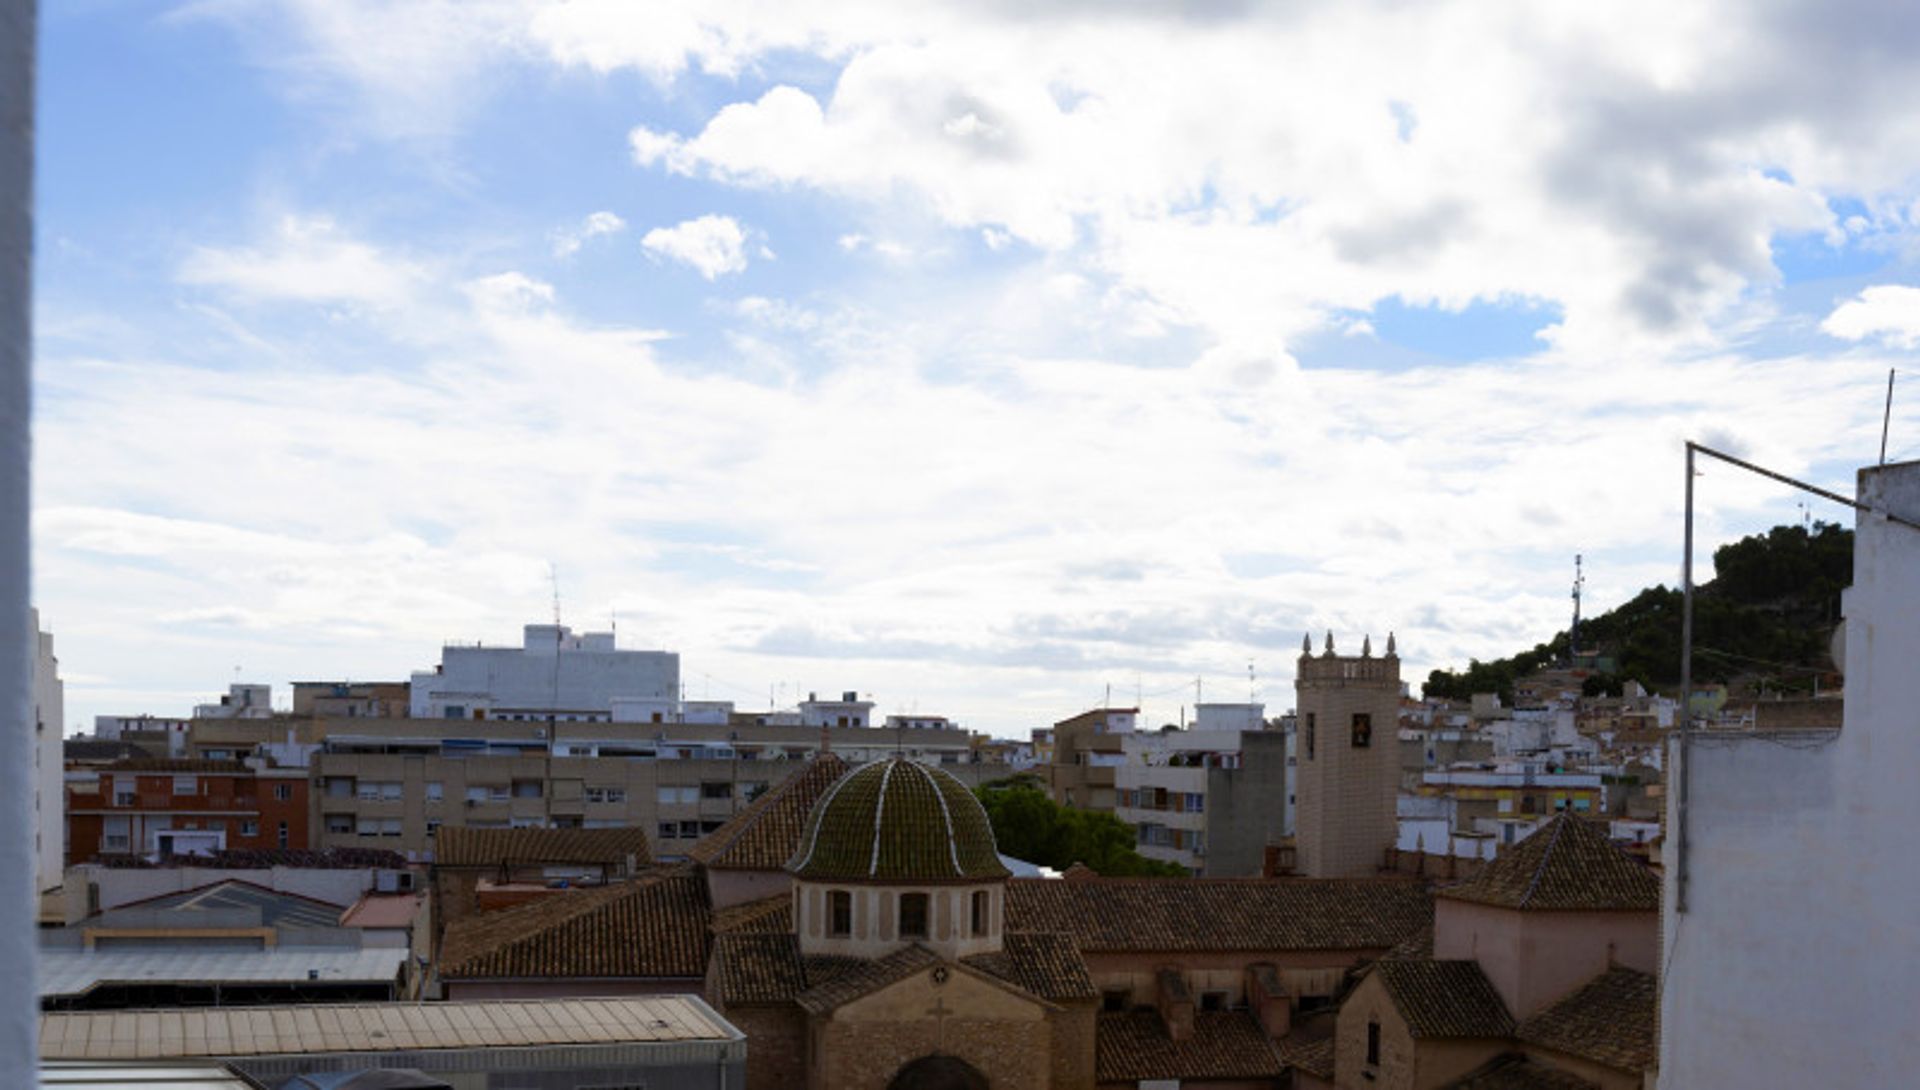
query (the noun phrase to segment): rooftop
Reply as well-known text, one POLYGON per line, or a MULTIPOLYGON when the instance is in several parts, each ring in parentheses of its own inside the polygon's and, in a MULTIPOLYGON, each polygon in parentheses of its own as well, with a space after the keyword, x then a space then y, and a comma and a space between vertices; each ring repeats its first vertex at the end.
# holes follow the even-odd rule
POLYGON ((1370 969, 1378 977, 1413 1037, 1430 1039, 1507 1037, 1514 1032, 1514 1022, 1500 997, 1475 960, 1410 960, 1382 959, 1370 969))
POLYGON ((847 772, 850 766, 842 759, 828 752, 815 756, 806 767, 774 786, 712 833, 700 840, 688 853, 692 859, 714 870, 783 870, 796 851, 812 810, 831 785, 847 772))
POLYGON ((463 918, 449 923, 443 940, 440 973, 445 980, 610 977, 700 978, 706 973, 710 913, 705 884, 690 868, 679 868, 604 887, 557 894, 522 906, 463 918))
POLYGON ((1564 812, 1491 862, 1471 879, 1436 891, 1439 897, 1522 910, 1612 910, 1657 911, 1660 904, 1660 880, 1652 871, 1614 846, 1602 828, 1564 812))
POLYGON ((1653 1065, 1657 1061, 1658 983, 1653 975, 1617 966, 1522 1023, 1515 1034, 1521 1041, 1635 1074, 1653 1065))
POLYGON ((435 848, 435 861, 437 866, 493 866, 585 864, 620 865, 632 859, 638 867, 651 862, 651 853, 644 829, 633 827, 594 829, 524 828, 480 828, 448 825, 438 831, 435 848))
POLYGON ((40 1051, 47 1060, 102 1060, 407 1051, 741 1039, 741 1034, 695 996, 658 996, 643 998, 576 999, 395 1004, 343 1004, 85 1013, 54 1013, 41 1015, 40 1051))
POLYGON ((1178 1042, 1169 1037, 1159 1013, 1145 1012, 1099 1015, 1096 1036, 1096 1072, 1099 1083, 1130 1083, 1146 1080, 1278 1079, 1286 1067, 1273 1042, 1247 1011, 1195 1012, 1192 1036, 1178 1042))
POLYGON ((39 952, 39 986, 42 999, 80 996, 98 986, 116 984, 300 984, 312 981, 329 984, 355 983, 394 984, 409 952, 401 948, 298 947, 284 946, 268 949, 210 948, 191 943, 176 946, 109 948, 90 951, 50 949, 39 952))
POLYGON ((1014 879, 1007 884, 1007 930, 1059 932, 1071 935, 1083 952, 1253 950, 1388 950, 1432 924, 1432 902, 1420 883, 1394 880, 1194 879, 1070 877, 1066 880, 1014 879))
POLYGON ((866 764, 837 780, 816 803, 789 868, 798 878, 812 880, 927 881, 982 880, 1008 877, 1008 870, 999 860, 989 819, 975 795, 950 773, 899 756, 866 764))

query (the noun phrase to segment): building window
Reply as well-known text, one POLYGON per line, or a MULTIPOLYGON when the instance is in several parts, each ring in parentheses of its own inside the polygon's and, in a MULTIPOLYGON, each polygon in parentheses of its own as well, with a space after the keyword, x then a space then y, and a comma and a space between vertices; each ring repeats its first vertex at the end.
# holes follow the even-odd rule
POLYGON ((663 840, 670 839, 677 839, 679 835, 678 822, 661 822, 658 826, 658 837, 663 840))
POLYGON ((1351 742, 1353 748, 1366 748, 1370 747, 1372 729, 1371 724, 1371 717, 1369 713, 1354 713, 1352 717, 1351 742))
POLYGON ((290 844, 290 835, 289 824, 284 821, 278 822, 277 837, 278 847, 281 849, 287 849, 290 844))
POLYGON ((435 838, 442 823, 441 819, 435 818, 427 818, 425 824, 425 836, 429 839, 435 838))
POLYGON ((729 800, 732 796, 732 784, 725 782, 703 782, 700 786, 700 797, 709 800, 729 800))
POLYGON ((177 776, 173 778, 172 793, 177 796, 189 796, 198 794, 198 781, 196 776, 177 776))
POLYGON ((1227 993, 1223 991, 1206 991, 1201 993, 1199 1006, 1199 1010, 1206 1012, 1215 1012, 1227 1009, 1227 993))
POLYGON ((428 781, 425 785, 425 800, 429 802, 441 802, 444 797, 444 781, 428 781))
POLYGON ((846 937, 851 935, 852 906, 850 892, 841 890, 829 891, 829 935, 833 937, 846 937))
POLYGON ((1310 761, 1315 755, 1316 727, 1316 714, 1308 711, 1305 715, 1305 729, 1304 733, 1306 756, 1310 761))
POLYGON ((899 933, 901 938, 926 938, 928 934, 928 912, 929 894, 914 892, 901 894, 899 913, 899 933))
POLYGON ((351 835, 354 831, 354 820, 351 815, 329 814, 325 819, 327 833, 337 835, 351 835))
POLYGON ((512 795, 517 798, 542 798, 542 782, 537 780, 515 780, 512 785, 512 795))
POLYGON ((971 930, 975 937, 985 936, 988 932, 988 923, 990 907, 989 895, 987 891, 974 891, 971 897, 971 930))
POLYGON ((291 800, 293 791, 291 784, 281 783, 274 785, 274 797, 276 801, 286 802, 291 800))
POLYGON ((239 832, 242 837, 256 837, 259 832, 258 821, 249 819, 243 819, 240 824, 240 828, 239 832))
POLYGON ((1127 1011, 1130 998, 1130 992, 1124 989, 1102 991, 1102 1010, 1109 1013, 1120 1013, 1127 1011))
POLYGON ((1369 1021, 1367 1028, 1366 1063, 1370 1066, 1378 1066, 1380 1062, 1380 1051, 1381 1029, 1380 1024, 1376 1021, 1369 1021))

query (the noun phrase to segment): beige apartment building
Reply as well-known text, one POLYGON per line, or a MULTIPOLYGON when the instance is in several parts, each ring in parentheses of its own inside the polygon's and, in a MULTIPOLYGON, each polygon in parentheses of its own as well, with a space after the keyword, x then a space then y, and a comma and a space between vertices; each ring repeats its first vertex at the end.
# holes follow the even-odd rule
POLYGON ((949 769, 969 785, 1009 774, 1007 765, 973 761, 967 734, 960 731, 888 731, 871 728, 698 724, 559 723, 554 726, 497 720, 357 719, 328 721, 310 758, 313 847, 377 847, 429 858, 438 831, 445 826, 595 828, 638 827, 648 831, 657 858, 675 858, 825 748, 854 765, 899 753, 949 769))

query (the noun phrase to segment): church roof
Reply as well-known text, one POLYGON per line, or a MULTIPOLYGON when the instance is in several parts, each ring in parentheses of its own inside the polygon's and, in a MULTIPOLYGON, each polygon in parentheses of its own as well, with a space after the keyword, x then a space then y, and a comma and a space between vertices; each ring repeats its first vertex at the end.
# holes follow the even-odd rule
POLYGON ((810 814, 820 797, 850 768, 843 759, 830 753, 822 753, 767 791, 715 831, 699 840, 688 853, 690 858, 713 870, 782 870, 795 851, 810 814))
POLYGON ((685 867, 598 889, 554 894, 521 906, 460 919, 449 924, 443 942, 440 975, 447 979, 489 979, 627 977, 703 977, 707 969, 710 913, 705 882, 685 867))
POLYGON ((1249 1013, 1242 1011, 1195 1012, 1192 1034, 1179 1042, 1170 1037, 1158 1012, 1099 1014, 1096 1033, 1096 1080, 1100 1083, 1133 1083, 1146 1080, 1277 1079, 1287 1068, 1275 1045, 1249 1013))
MULTIPOLYGON (((714 941, 714 978, 722 1005, 782 1003, 791 1000, 827 1010, 918 970, 940 962, 941 958, 915 945, 876 961, 840 956, 802 956, 794 934, 765 931, 717 932, 714 941)), ((1099 995, 1077 950, 1067 935, 1008 933, 1000 952, 963 957, 959 962, 1036 997, 1051 1001, 1095 1000, 1099 995)))
POLYGON ((834 782, 815 806, 788 868, 797 877, 812 880, 927 881, 1002 879, 1010 873, 998 858, 992 830, 984 809, 969 789, 947 772, 897 756, 865 765, 834 782))
POLYGON ((591 864, 620 865, 632 859, 636 866, 645 866, 652 860, 645 830, 635 827, 592 829, 528 828, 488 828, 448 825, 439 829, 435 841, 435 865, 442 867, 591 864))
POLYGON ((1601 828, 1564 812, 1488 864, 1472 879, 1438 890, 1436 896, 1522 910, 1658 910, 1660 901, 1660 881, 1650 870, 1614 846, 1601 828))
POLYGON ((1007 930, 1064 932, 1072 935, 1081 950, 1089 952, 1140 952, 1388 949, 1425 929, 1432 921, 1432 901, 1419 882, 1372 879, 1280 879, 1083 878, 1078 880, 1014 879, 1007 884, 1007 930))
POLYGON ((1653 1065, 1657 1058, 1658 982, 1651 974, 1615 966, 1574 992, 1524 1021, 1515 1034, 1522 1042, 1571 1055, 1623 1071, 1637 1073, 1653 1065))
POLYGON ((1506 1037, 1514 1031, 1514 1021, 1476 960, 1406 960, 1384 959, 1371 966, 1413 1037, 1432 1039, 1506 1037))
POLYGON ((1445 1086, 1442 1090, 1599 1090, 1598 1085, 1571 1073, 1545 1066, 1518 1052, 1503 1054, 1445 1086))

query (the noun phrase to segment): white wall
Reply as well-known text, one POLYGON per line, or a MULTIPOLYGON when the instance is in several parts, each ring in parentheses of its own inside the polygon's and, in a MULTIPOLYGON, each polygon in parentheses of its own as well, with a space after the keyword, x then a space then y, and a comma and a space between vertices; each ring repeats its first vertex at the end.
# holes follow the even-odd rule
POLYGON ((0 0, 0 619, 0 735, 0 977, 13 983, 0 1001, 0 1087, 30 1087, 37 1083, 38 991, 27 983, 35 979, 37 906, 33 888, 36 862, 32 846, 33 753, 31 672, 36 640, 29 618, 30 554, 31 278, 36 6, 33 0, 0 0))
MULTIPOLYGON (((1719 1087, 1907 1086, 1920 1070, 1920 917, 1920 852, 1912 839, 1920 818, 1920 672, 1912 668, 1920 645, 1920 533, 1862 514, 1856 539, 1854 585, 1846 594, 1846 716, 1842 731, 1696 738, 1690 754, 1690 811, 1684 843, 1666 842, 1665 950, 1661 1044, 1661 1084, 1703 1090, 1719 1087), (1685 851, 1689 910, 1677 914, 1678 851, 1685 851)), ((1861 472, 1861 501, 1920 521, 1920 463, 1861 472)), ((1678 791, 1669 796, 1669 829, 1678 826, 1678 791)))
POLYGON ((680 694, 679 656, 673 652, 614 649, 610 634, 591 633, 576 636, 562 626, 527 625, 519 648, 448 646, 443 648, 441 670, 413 673, 409 713, 418 718, 442 718, 449 704, 461 706, 467 718, 475 707, 521 711, 590 711, 610 714, 615 701, 661 702, 677 711, 680 694))

